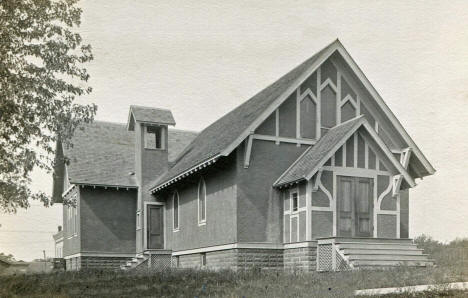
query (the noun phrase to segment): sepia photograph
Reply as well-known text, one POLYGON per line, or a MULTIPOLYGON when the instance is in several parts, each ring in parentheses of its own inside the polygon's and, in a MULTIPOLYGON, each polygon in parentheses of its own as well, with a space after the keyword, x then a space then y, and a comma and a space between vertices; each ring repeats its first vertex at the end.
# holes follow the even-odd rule
POLYGON ((416 0, 250 1, 174 0, 0 0, 0 297, 468 297, 468 200, 464 190, 468 181, 468 1, 416 0))

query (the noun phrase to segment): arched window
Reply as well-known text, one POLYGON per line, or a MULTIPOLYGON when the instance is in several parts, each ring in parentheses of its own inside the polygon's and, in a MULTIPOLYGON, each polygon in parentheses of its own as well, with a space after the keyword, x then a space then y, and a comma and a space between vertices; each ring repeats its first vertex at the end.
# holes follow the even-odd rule
POLYGON ((177 191, 175 191, 173 195, 173 228, 174 230, 178 230, 179 228, 179 196, 177 191))
POLYGON ((205 224, 206 222, 206 187, 205 182, 203 178, 201 178, 199 182, 198 189, 198 220, 199 224, 205 224))

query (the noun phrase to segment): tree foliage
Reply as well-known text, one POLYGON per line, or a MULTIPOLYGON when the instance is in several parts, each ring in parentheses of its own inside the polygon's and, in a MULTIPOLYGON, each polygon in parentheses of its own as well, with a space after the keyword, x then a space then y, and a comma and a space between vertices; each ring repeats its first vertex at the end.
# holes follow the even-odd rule
POLYGON ((29 199, 41 200, 46 207, 51 204, 50 197, 43 192, 35 192, 30 188, 32 170, 37 167, 51 173, 53 169, 55 145, 58 140, 68 143, 75 129, 82 123, 87 123, 92 121, 97 109, 95 105, 80 105, 75 102, 76 97, 92 92, 87 83, 89 75, 83 65, 93 59, 90 44, 84 44, 77 30, 80 24, 82 10, 77 5, 78 0, 0 0, 0 211, 15 212, 19 208, 29 208, 29 199))

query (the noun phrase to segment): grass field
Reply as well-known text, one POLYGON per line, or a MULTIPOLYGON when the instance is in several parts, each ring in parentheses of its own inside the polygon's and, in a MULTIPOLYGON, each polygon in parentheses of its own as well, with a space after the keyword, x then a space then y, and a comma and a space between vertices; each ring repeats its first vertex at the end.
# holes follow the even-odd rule
MULTIPOLYGON (((431 268, 409 268, 403 267, 384 270, 363 270, 347 272, 325 273, 299 273, 268 272, 257 270, 253 270, 242 272, 222 271, 214 272, 210 271, 176 270, 162 273, 152 272, 133 273, 96 271, 62 272, 43 274, 8 276, 0 277, 0 297, 161 297, 352 297, 354 290, 383 287, 394 287, 427 284, 438 284, 451 282, 468 281, 468 263, 448 255, 442 249, 433 256, 440 261, 438 266, 431 268)), ((459 291, 447 291, 442 289, 439 293, 423 293, 416 295, 389 295, 384 297, 468 297, 468 293, 459 291)))

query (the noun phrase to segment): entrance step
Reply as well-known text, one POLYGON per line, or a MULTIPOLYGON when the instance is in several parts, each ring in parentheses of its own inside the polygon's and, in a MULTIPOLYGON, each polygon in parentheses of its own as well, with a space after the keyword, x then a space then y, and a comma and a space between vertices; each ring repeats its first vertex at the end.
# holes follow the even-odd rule
POLYGON ((333 255, 328 247, 333 243, 336 250, 336 255, 340 256, 343 261, 347 263, 347 266, 340 265, 340 268, 349 268, 353 269, 368 268, 376 268, 400 266, 422 267, 434 265, 434 261, 413 243, 412 239, 359 238, 340 237, 334 238, 328 238, 318 239, 318 255, 323 250, 323 255, 322 260, 324 269, 318 269, 325 271, 332 265, 326 263, 330 259, 330 255, 333 255), (322 250, 320 250, 321 245, 324 245, 322 250))
POLYGON ((410 250, 412 249, 416 249, 415 245, 414 244, 410 244, 402 243, 404 244, 394 243, 383 243, 363 242, 337 242, 336 244, 340 246, 340 248, 347 249, 406 249, 410 250))
POLYGON ((345 255, 362 254, 370 254, 393 255, 420 255, 424 254, 422 249, 412 248, 377 248, 373 247, 367 248, 344 248, 340 247, 345 255))
POLYGON ((364 260, 356 261, 352 262, 355 268, 373 267, 375 268, 402 266, 418 267, 422 267, 433 266, 435 261, 428 259, 424 261, 412 260, 364 260))
POLYGON ((134 269, 139 266, 143 264, 148 258, 148 257, 141 255, 137 255, 130 260, 125 262, 126 263, 121 264, 120 269, 126 271, 134 269))
POLYGON ((423 250, 418 248, 410 239, 388 239, 378 238, 374 239, 370 238, 337 238, 335 243, 337 248, 347 261, 353 268, 401 266, 408 266, 417 267, 432 266, 434 263, 427 254, 423 254, 423 250))
POLYGON ((379 238, 359 237, 335 237, 335 242, 338 243, 350 242, 359 243, 365 243, 386 244, 392 243, 397 244, 406 244, 410 245, 413 244, 413 240, 409 238, 404 238, 400 239, 396 238, 379 238))
POLYGON ((424 254, 425 255, 406 255, 386 254, 353 254, 347 258, 351 261, 370 260, 387 260, 391 261, 395 260, 396 261, 427 261, 428 259, 428 255, 424 254))

